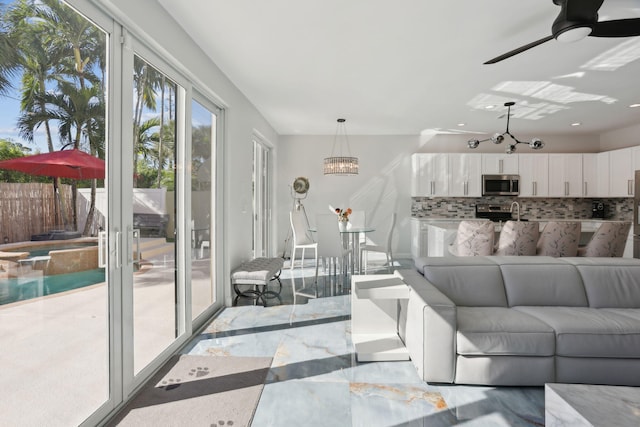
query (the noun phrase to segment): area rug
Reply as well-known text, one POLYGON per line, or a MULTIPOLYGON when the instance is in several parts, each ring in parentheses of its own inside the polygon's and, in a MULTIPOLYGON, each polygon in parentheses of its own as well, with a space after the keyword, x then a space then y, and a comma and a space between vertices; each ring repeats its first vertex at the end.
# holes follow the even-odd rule
POLYGON ((108 426, 207 426, 233 426, 238 427, 249 426, 257 406, 272 359, 270 358, 218 356, 196 356, 182 355, 173 357, 147 384, 142 390, 108 426))

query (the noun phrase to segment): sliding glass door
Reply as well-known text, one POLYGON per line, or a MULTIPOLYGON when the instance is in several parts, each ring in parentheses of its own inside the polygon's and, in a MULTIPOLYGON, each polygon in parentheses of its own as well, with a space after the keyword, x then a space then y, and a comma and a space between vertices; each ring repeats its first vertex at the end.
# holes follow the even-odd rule
POLYGON ((217 122, 220 111, 201 97, 191 102, 191 229, 191 266, 190 270, 191 298, 191 306, 192 320, 197 318, 217 301, 216 289, 215 270, 216 249, 214 244, 216 235, 214 198, 216 169, 216 146, 218 129, 217 122))
POLYGON ((219 264, 221 255, 217 194, 221 194, 220 170, 221 112, 208 98, 194 92, 191 82, 155 52, 86 0, 70 0, 74 7, 58 0, 15 0, 0 7, 0 51, 10 35, 13 49, 3 50, 0 71, 0 106, 6 111, 0 121, 0 155, 3 159, 40 154, 92 159, 90 168, 73 168, 77 176, 47 170, 45 174, 0 170, 0 364, 0 389, 7 391, 0 401, 0 425, 95 425, 133 394, 144 381, 174 354, 223 302, 219 264))
POLYGON ((109 197, 110 187, 108 130, 111 124, 107 109, 111 79, 110 39, 114 30, 113 22, 86 4, 80 11, 59 0, 26 1, 16 0, 4 2, 0 14, 3 42, 1 78, 5 78, 0 103, 3 112, 0 140, 3 155, 20 160, 39 153, 43 156, 26 174, 8 170, 0 171, 0 228, 2 232, 0 268, 0 385, 0 424, 67 426, 80 424, 102 408, 105 412, 115 404, 111 381, 112 345, 112 314, 111 283, 114 270, 108 256, 110 245, 103 231, 109 227, 109 197), (55 168, 55 160, 63 157, 76 166, 72 172, 55 168), (82 160, 90 161, 91 167, 80 167, 82 160))

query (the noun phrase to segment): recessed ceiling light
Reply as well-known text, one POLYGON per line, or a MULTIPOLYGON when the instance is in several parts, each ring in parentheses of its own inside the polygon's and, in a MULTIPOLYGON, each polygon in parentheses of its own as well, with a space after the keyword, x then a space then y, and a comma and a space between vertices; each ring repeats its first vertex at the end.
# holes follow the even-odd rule
POLYGON ((458 123, 457 126, 461 127, 465 126, 465 123, 458 123))
POLYGON ((485 106, 485 109, 491 109, 495 108, 495 105, 489 105, 485 106))
POLYGON ((640 103, 637 103, 629 105, 630 108, 635 108, 640 107, 640 103))
POLYGON ((575 122, 570 124, 572 125, 570 126, 579 126, 583 123, 579 122, 575 122))

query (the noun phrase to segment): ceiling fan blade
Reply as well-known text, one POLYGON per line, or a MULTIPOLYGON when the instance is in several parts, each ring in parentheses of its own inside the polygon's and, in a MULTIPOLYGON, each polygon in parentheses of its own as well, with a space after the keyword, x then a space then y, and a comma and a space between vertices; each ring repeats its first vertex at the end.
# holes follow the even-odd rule
POLYGON ((551 35, 520 47, 497 57, 485 62, 484 64, 493 64, 523 52, 553 39, 554 37, 551 35))
POLYGON ((564 20, 574 22, 593 22, 597 21, 598 11, 605 0, 565 0, 566 2, 561 9, 564 13, 564 20))
POLYGON ((614 20, 599 22, 595 23, 592 27, 592 31, 590 36, 599 37, 621 37, 640 36, 640 18, 631 18, 627 19, 614 20))

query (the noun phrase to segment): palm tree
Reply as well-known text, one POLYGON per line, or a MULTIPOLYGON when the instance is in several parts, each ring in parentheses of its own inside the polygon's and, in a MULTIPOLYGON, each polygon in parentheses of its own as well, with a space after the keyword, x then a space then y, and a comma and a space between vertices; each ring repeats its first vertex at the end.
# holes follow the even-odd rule
POLYGON ((5 94, 11 86, 10 80, 16 72, 18 67, 19 61, 14 41, 11 40, 9 33, 3 30, 0 30, 0 93, 5 94))
POLYGON ((133 148, 134 158, 134 187, 138 186, 137 182, 138 172, 138 155, 142 153, 142 142, 135 137, 142 136, 140 129, 143 123, 142 118, 142 114, 145 108, 151 110, 155 111, 156 107, 156 98, 157 94, 156 90, 160 87, 162 78, 161 74, 154 68, 137 56, 134 57, 134 84, 135 98, 133 125, 134 144, 133 148))

